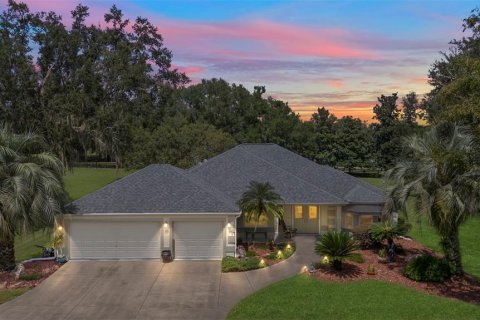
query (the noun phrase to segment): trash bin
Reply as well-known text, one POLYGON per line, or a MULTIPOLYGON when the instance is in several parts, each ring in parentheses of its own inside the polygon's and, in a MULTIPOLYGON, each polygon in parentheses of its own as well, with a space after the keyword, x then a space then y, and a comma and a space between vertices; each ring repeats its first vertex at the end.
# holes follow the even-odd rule
POLYGON ((171 250, 163 250, 161 254, 163 262, 170 262, 172 261, 172 257, 171 250))

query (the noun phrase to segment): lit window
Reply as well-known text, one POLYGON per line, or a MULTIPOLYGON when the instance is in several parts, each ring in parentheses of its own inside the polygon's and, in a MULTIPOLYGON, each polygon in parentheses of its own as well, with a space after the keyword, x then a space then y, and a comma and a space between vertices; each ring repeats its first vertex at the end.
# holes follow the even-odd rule
POLYGON ((346 213, 344 217, 344 227, 348 229, 352 229, 353 227, 353 214, 349 213, 346 213))
POLYGON ((360 218, 359 223, 363 225, 363 224, 370 225, 373 223, 373 216, 371 215, 360 215, 360 218))
POLYGON ((303 217, 303 206, 299 205, 296 205, 295 208, 295 219, 302 219, 303 217))
POLYGON ((309 219, 317 219, 318 217, 318 207, 316 206, 309 206, 309 219))

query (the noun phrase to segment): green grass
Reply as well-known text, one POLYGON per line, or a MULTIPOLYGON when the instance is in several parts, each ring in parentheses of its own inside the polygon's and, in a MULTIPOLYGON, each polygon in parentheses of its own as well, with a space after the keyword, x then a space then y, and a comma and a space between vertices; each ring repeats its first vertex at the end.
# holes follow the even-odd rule
POLYGON ((271 285, 251 295, 243 300, 230 311, 227 319, 332 319, 340 319, 344 320, 355 319, 389 319, 393 320, 404 319, 446 319, 450 320, 461 319, 480 319, 480 307, 459 301, 426 294, 394 284, 371 280, 346 283, 337 283, 320 281, 305 275, 299 275, 271 285))
POLYGON ((67 173, 64 179, 65 183, 65 187, 71 199, 75 200, 87 194, 97 190, 110 183, 128 174, 128 171, 121 169, 120 170, 101 168, 74 168, 73 170, 67 173))
MULTIPOLYGON (((65 187, 71 199, 75 200, 104 186, 128 174, 129 172, 122 170, 109 169, 83 168, 74 168, 73 170, 68 172, 65 177, 65 187)), ((16 259, 19 262, 32 258, 41 257, 41 249, 34 246, 36 245, 51 246, 49 242, 51 241, 51 230, 46 230, 44 231, 38 231, 34 233, 16 237, 15 241, 16 259)))
MULTIPOLYGON (((462 256, 465 269, 468 273, 480 279, 480 246, 478 246, 478 233, 480 229, 480 217, 476 217, 469 220, 460 227, 460 240, 462 252, 462 256)), ((416 215, 414 214, 412 202, 407 205, 408 214, 413 227, 409 235, 413 238, 434 251, 441 253, 441 248, 439 244, 439 237, 435 229, 430 225, 425 217, 421 217, 420 221, 416 221, 416 215)), ((383 189, 384 186, 382 180, 378 178, 363 178, 361 179, 383 189)))
POLYGON ((27 287, 25 288, 26 287, 22 288, 19 288, 3 290, 0 290, 0 304, 2 304, 17 297, 31 289, 27 287))

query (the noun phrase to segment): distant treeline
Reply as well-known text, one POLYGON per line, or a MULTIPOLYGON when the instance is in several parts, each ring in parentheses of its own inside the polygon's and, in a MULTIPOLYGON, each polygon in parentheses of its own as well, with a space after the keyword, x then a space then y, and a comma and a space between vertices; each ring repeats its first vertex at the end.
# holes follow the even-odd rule
POLYGON ((85 21, 89 14, 87 6, 79 5, 72 11, 72 24, 66 27, 57 13, 30 12, 27 5, 10 1, 0 18, 0 121, 16 132, 35 131, 43 135, 55 153, 68 165, 76 162, 113 161, 117 167, 139 167, 158 162, 188 167, 242 142, 274 142, 322 164, 329 164, 349 170, 355 168, 389 168, 402 154, 402 138, 422 128, 416 122, 420 115, 430 122, 441 118, 443 107, 449 102, 442 92, 445 76, 451 73, 443 65, 449 62, 447 58, 433 65, 430 75, 435 90, 421 103, 414 92, 402 97, 400 104, 396 93, 379 97, 377 105, 373 106, 375 122, 369 125, 356 118, 348 116, 338 119, 325 108, 319 108, 309 121, 302 121, 290 108, 286 102, 265 96, 265 87, 259 86, 250 91, 241 85, 230 84, 221 79, 202 80, 199 84, 189 85, 189 77, 172 67, 172 53, 164 46, 161 34, 147 19, 138 17, 135 21, 125 20, 121 10, 114 6, 104 15, 106 27, 87 25, 85 21))

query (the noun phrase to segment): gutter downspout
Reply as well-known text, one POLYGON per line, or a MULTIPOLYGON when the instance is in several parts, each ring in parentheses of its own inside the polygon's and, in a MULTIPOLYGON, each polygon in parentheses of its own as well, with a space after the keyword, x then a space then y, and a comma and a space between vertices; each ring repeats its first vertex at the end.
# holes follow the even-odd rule
POLYGON ((237 240, 238 236, 237 223, 237 219, 241 216, 242 212, 240 211, 238 216, 235 216, 235 247, 234 256, 236 259, 237 255, 237 240))

